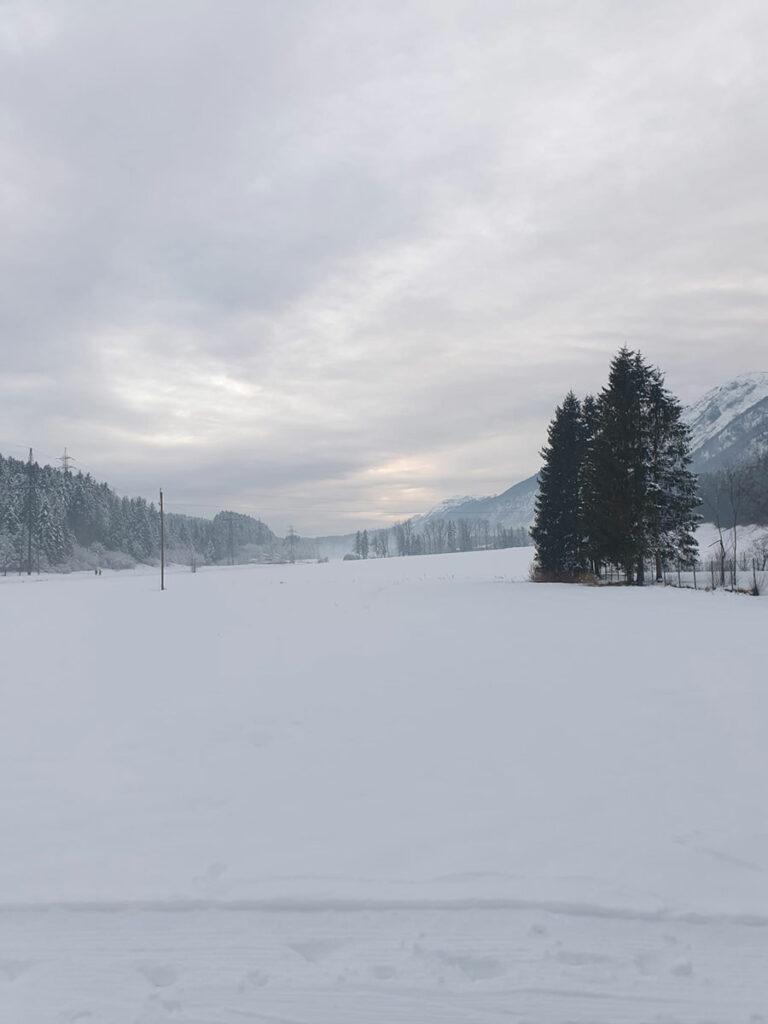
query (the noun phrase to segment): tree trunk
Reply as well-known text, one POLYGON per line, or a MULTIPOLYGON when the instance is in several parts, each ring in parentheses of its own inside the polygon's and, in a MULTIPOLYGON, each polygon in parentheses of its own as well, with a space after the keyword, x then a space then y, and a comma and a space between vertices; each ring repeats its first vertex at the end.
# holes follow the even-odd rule
POLYGON ((638 561, 637 565, 636 578, 636 584, 643 587, 645 578, 645 568, 642 556, 638 561))
POLYGON ((662 563, 661 556, 660 552, 656 552, 655 559, 656 582, 661 582, 663 578, 662 563))

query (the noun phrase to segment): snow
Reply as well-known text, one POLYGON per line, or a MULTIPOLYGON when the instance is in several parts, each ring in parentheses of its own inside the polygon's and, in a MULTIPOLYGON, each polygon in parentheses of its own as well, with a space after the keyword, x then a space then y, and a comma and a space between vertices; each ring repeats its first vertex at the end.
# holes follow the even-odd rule
MULTIPOLYGON (((733 554, 734 534, 736 542, 737 556, 746 552, 750 553, 753 549, 768 533, 768 525, 745 524, 734 527, 723 528, 722 533, 723 544, 726 550, 726 557, 731 558, 733 554)), ((696 537, 699 548, 699 557, 701 561, 707 564, 711 558, 717 558, 720 542, 720 533, 714 523, 701 523, 696 531, 696 537)))
POLYGON ((768 842, 764 791, 767 774, 766 600, 665 588, 594 588, 527 584, 530 548, 363 562, 220 568, 170 573, 164 594, 153 572, 0 580, 2 713, 0 717, 0 821, 0 1021, 4 1024, 273 1021, 330 1024, 532 1021, 632 1022, 757 1021, 768 1005, 768 842))
POLYGON ((445 499, 424 513, 413 517, 414 523, 425 523, 431 520, 443 518, 449 513, 467 503, 477 500, 484 500, 468 495, 462 496, 453 496, 445 499))
POLYGON ((705 393, 699 400, 685 408, 683 418, 692 431, 692 448, 695 452, 724 429, 734 420, 759 402, 768 397, 768 372, 754 372, 740 375, 727 383, 716 387, 705 393))

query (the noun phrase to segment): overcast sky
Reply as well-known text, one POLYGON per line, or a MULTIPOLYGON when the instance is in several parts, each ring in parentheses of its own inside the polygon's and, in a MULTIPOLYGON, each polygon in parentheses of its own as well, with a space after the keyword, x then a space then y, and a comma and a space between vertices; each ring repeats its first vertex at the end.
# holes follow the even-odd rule
POLYGON ((345 530, 413 514, 450 495, 495 493, 534 471, 552 407, 572 385, 580 393, 601 387, 611 353, 624 341, 664 367, 670 384, 685 401, 741 372, 768 368, 768 4, 763 0, 567 0, 241 0, 98 0, 0 2, 0 451, 22 457, 30 444, 49 462, 67 446, 83 466, 126 493, 153 496, 162 483, 171 509, 209 515, 224 506, 259 513, 280 532, 291 522, 305 534, 345 530))

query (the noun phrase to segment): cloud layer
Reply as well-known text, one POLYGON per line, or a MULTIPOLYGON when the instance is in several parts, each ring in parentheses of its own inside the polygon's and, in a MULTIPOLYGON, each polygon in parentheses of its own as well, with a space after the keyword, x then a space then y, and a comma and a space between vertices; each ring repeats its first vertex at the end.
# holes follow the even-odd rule
POLYGON ((403 4, 333 0, 182 0, 0 3, 0 450, 14 455, 32 443, 50 460, 67 445, 85 466, 130 494, 167 490, 171 508, 206 514, 224 506, 260 513, 277 528, 323 533, 410 515, 449 494, 495 492, 533 471, 551 408, 570 385, 583 392, 600 386, 611 353, 622 341, 643 348, 685 400, 741 371, 766 368, 768 98, 768 9, 762 0, 731 2, 424 0, 403 4))

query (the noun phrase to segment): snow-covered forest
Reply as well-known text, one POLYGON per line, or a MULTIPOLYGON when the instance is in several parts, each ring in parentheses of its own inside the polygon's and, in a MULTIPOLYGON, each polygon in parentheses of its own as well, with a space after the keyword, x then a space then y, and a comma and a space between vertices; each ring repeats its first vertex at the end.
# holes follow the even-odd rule
MULTIPOLYGON (((127 568, 136 562, 151 563, 160 557, 160 520, 158 506, 141 498, 119 497, 107 484, 95 481, 90 475, 0 456, 0 572, 31 567, 35 570, 81 569, 98 567, 127 568)), ((165 520, 167 554, 170 561, 212 563, 243 560, 273 548, 277 539, 265 523, 250 516, 224 511, 210 519, 166 513, 165 520)))

